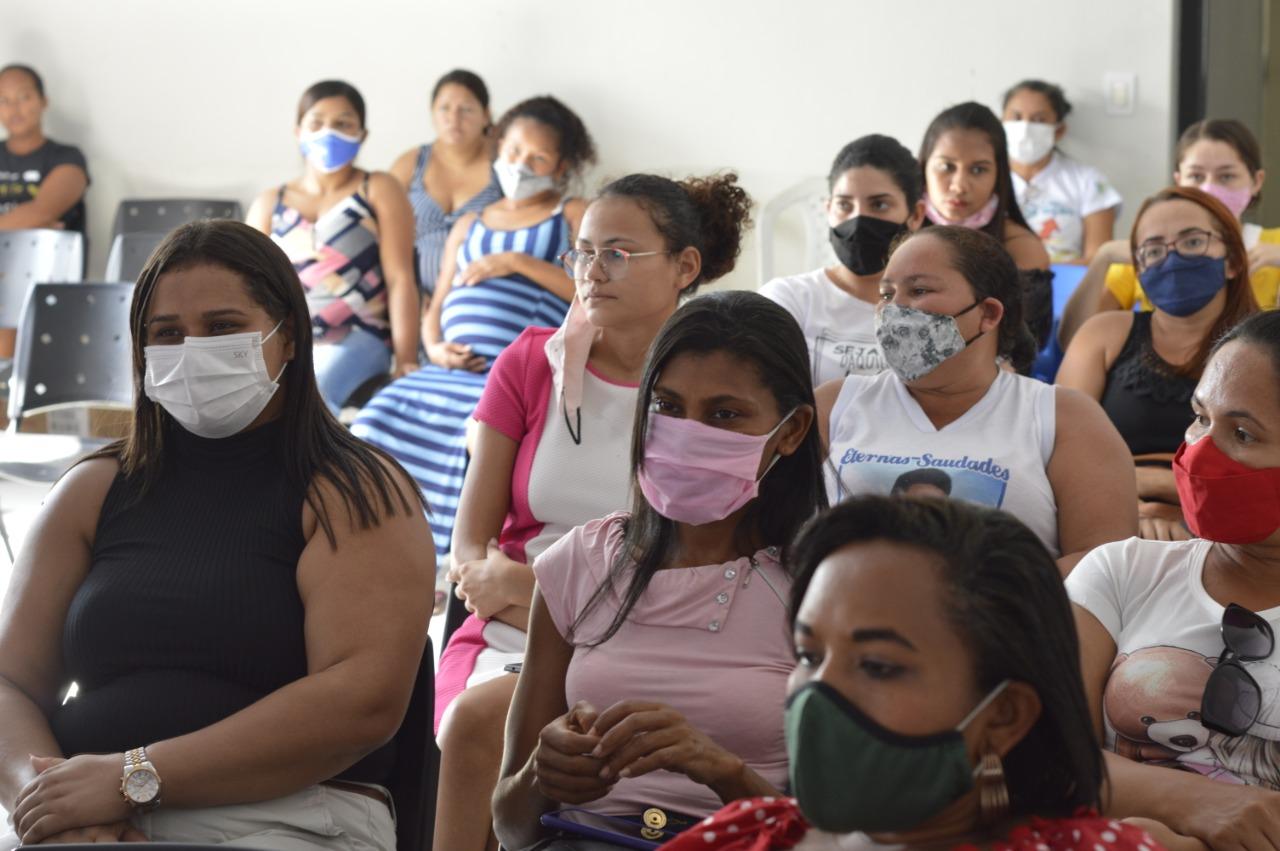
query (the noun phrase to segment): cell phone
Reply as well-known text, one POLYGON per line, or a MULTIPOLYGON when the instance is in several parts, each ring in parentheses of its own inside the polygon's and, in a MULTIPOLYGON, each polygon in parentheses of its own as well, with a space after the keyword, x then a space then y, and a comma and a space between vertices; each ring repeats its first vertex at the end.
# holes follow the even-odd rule
POLYGON ((504 666, 504 672, 515 674, 520 674, 522 670, 522 662, 512 662, 514 663, 509 663, 504 666))
POLYGON ((696 823, 695 817, 667 812, 667 825, 659 831, 660 839, 650 839, 641 833, 645 828, 641 815, 627 816, 607 815, 579 808, 567 808, 543 814, 539 822, 544 826, 576 836, 600 840, 624 847, 649 851, 656 849, 696 823))

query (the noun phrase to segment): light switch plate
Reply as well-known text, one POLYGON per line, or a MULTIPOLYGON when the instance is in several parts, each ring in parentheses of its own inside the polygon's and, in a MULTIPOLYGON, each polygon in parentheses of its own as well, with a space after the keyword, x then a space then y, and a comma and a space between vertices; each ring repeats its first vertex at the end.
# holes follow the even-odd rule
POLYGON ((1134 114, 1136 105, 1136 74, 1132 72, 1108 71, 1103 74, 1103 100, 1106 114, 1118 116, 1134 114))

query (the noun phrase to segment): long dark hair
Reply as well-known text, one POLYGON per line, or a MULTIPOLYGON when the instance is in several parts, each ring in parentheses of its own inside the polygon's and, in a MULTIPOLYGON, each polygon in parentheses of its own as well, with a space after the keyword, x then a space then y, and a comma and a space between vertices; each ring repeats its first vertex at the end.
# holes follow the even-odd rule
MULTIPOLYGON (((603 644, 618 632, 654 575, 672 554, 676 541, 676 523, 658 513, 644 497, 637 484, 636 473, 643 466, 653 388, 665 367, 679 354, 724 352, 738 359, 745 369, 753 369, 772 394, 779 410, 785 413, 806 404, 816 411, 806 342, 799 326, 787 311, 757 293, 745 291, 718 291, 687 301, 663 326, 650 350, 640 383, 631 450, 633 506, 625 525, 624 541, 604 583, 596 591, 573 624, 574 629, 617 588, 626 572, 634 570, 618 611, 606 632, 589 646, 603 644)), ((789 547, 804 523, 828 505, 822 475, 823 451, 815 423, 793 455, 781 457, 760 483, 759 496, 751 502, 734 533, 736 544, 744 550, 757 541, 779 548, 784 565, 789 547)))
MULTIPOLYGON (((980 131, 987 137, 994 151, 996 170, 996 186, 997 208, 991 221, 981 229, 999 240, 1003 245, 1005 221, 1010 221, 1030 229, 1015 198, 1005 132, 999 119, 987 106, 971 101, 952 106, 938 114, 927 128, 920 150, 919 159, 923 179, 927 188, 927 164, 940 137, 948 131, 959 129, 980 131)), ((947 224, 943 222, 933 223, 926 217, 925 224, 947 224)))
POLYGON ((1135 215, 1129 241, 1131 256, 1137 270, 1137 241, 1138 227, 1144 215, 1153 205, 1174 200, 1185 200, 1204 208, 1216 222, 1226 249, 1225 262, 1235 267, 1235 274, 1227 278, 1225 285, 1226 299, 1222 312, 1201 342, 1194 356, 1186 363, 1175 369, 1179 375, 1195 378, 1201 374, 1217 339, 1242 320, 1259 310, 1249 276, 1249 261, 1238 220, 1220 200, 1196 188, 1172 186, 1163 189, 1145 200, 1135 215))
POLYGON ((1043 710, 1031 730, 1003 759, 1014 815, 1068 816, 1081 806, 1099 808, 1105 769, 1081 675, 1079 646, 1072 611, 1056 563, 1037 536, 1012 515, 959 500, 894 498, 864 496, 847 500, 814 520, 803 531, 793 548, 796 576, 792 590, 791 619, 792 625, 817 567, 830 554, 852 543, 886 540, 928 550, 937 562, 951 625, 961 637, 973 662, 973 676, 978 692, 989 692, 1006 679, 1026 683, 1038 693, 1043 710))
POLYGON ((975 299, 995 298, 1003 304, 1004 313, 998 328, 998 354, 1008 358, 1015 369, 1022 371, 1034 361, 1038 351, 1038 345, 1025 320, 1025 305, 1020 273, 1001 241, 981 230, 955 225, 937 225, 908 235, 895 244, 895 251, 911 240, 928 237, 940 240, 947 245, 952 266, 972 287, 975 299))
POLYGON ((331 516, 324 503, 313 494, 312 483, 320 476, 334 488, 359 529, 375 528, 383 516, 425 508, 425 502, 415 487, 409 494, 391 472, 397 470, 406 482, 412 480, 392 457, 356 438, 329 413, 320 396, 314 376, 310 315, 302 286, 290 261, 271 239, 246 224, 230 220, 205 220, 184 225, 171 232, 150 256, 135 286, 130 316, 133 356, 135 407, 129 435, 91 456, 116 458, 125 476, 140 483, 139 493, 145 493, 163 474, 172 430, 181 428, 163 408, 150 400, 144 392, 146 317, 159 278, 168 273, 209 263, 234 273, 241 279, 255 302, 259 303, 294 344, 294 356, 280 380, 285 403, 281 418, 285 444, 285 469, 290 483, 304 493, 331 545, 337 546, 331 516))

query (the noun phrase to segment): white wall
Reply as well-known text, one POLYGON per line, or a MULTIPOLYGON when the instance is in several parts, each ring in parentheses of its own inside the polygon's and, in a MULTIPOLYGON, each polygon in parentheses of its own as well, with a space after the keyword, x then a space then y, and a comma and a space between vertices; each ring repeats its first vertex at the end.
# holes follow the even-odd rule
MULTIPOLYGON (((362 0, 215 0, 5 0, 0 62, 26 61, 43 72, 50 97, 47 133, 84 149, 90 165, 91 274, 101 274, 116 203, 125 196, 204 195, 239 197, 246 204, 259 189, 282 181, 300 167, 291 133, 296 99, 308 84, 325 77, 344 77, 360 88, 368 103, 370 136, 359 163, 384 169, 399 152, 430 137, 426 100, 435 77, 456 65, 474 69, 487 79, 498 111, 526 96, 551 91, 580 112, 602 154, 587 186, 634 170, 655 170, 679 175, 733 166, 760 202, 805 176, 823 174, 840 145, 869 131, 893 134, 914 151, 931 116, 951 103, 974 98, 997 108, 1000 92, 1017 79, 1035 75, 1063 84, 1076 107, 1066 149, 1103 169, 1119 185, 1131 214, 1140 198, 1168 180, 1173 119, 1176 16, 1172 0, 984 0, 972 4, 943 0, 549 0, 362 0), (1132 117, 1106 117, 1100 101, 1105 70, 1136 72, 1138 105, 1132 117)), ((727 284, 756 287, 754 241, 727 284)))

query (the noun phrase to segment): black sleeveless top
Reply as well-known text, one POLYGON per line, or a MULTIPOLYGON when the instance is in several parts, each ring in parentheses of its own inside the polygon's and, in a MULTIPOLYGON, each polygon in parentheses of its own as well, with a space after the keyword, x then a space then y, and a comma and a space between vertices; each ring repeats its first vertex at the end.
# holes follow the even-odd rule
POLYGON ((1120 353, 1108 372, 1106 385, 1101 400, 1102 406, 1134 455, 1175 452, 1184 439, 1184 434, 1193 417, 1190 402, 1197 381, 1178 375, 1172 366, 1159 357, 1153 348, 1151 332, 1152 313, 1147 312, 1134 313, 1132 328, 1120 353))
MULTIPOLYGON (((164 435, 170 459, 159 481, 145 494, 119 474, 104 499, 94 541, 90 570, 70 604, 63 632, 64 666, 80 693, 53 713, 50 726, 65 755, 123 751, 198 730, 223 719, 307 674, 303 608, 294 574, 306 542, 301 528, 305 491, 290 484, 285 474, 282 424, 278 421, 223 439, 203 439, 175 426, 164 435)), ((339 776, 345 779, 383 783, 394 754, 384 747, 339 776)))

